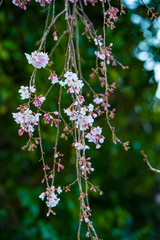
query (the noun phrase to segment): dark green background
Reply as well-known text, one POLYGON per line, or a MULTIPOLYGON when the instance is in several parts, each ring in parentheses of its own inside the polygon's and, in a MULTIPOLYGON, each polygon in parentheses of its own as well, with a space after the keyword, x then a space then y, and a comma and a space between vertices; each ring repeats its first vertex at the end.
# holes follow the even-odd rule
MULTIPOLYGON (((104 193, 101 197, 96 193, 90 193, 90 199, 94 224, 100 238, 112 240, 160 240, 160 201, 156 200, 160 193, 160 176, 148 170, 140 154, 142 149, 146 152, 152 165, 160 169, 159 157, 160 153, 160 102, 154 98, 157 85, 154 80, 149 84, 149 79, 153 76, 153 72, 147 72, 144 68, 142 63, 134 57, 134 50, 138 43, 144 39, 143 34, 138 25, 134 25, 130 20, 131 14, 135 12, 145 18, 147 10, 143 7, 132 10, 127 10, 126 16, 121 16, 119 22, 116 23, 116 29, 112 31, 107 31, 107 43, 113 42, 113 53, 116 59, 124 64, 130 66, 129 70, 124 71, 119 68, 108 67, 108 78, 110 83, 117 82, 117 88, 110 99, 111 106, 116 108, 116 118, 110 122, 116 127, 116 132, 122 141, 130 140, 130 149, 127 153, 120 144, 114 145, 111 138, 111 134, 103 117, 96 123, 103 126, 103 132, 106 138, 101 150, 96 150, 92 144, 88 153, 92 158, 92 163, 95 170, 90 177, 91 182, 99 186, 104 193)), ((0 116, 1 123, 0 128, 1 137, 0 164, 0 239, 5 240, 9 239, 18 240, 24 239, 67 240, 75 240, 78 224, 79 207, 77 186, 73 187, 71 192, 61 194, 61 201, 55 210, 58 215, 47 218, 45 204, 37 197, 46 188, 41 182, 43 173, 41 162, 38 161, 40 157, 39 150, 31 153, 20 150, 27 140, 27 136, 19 137, 17 133, 19 127, 14 121, 11 113, 16 111, 16 107, 23 103, 20 99, 18 91, 21 85, 28 85, 29 80, 33 67, 27 64, 24 52, 29 53, 37 49, 36 42, 41 38, 45 23, 46 11, 32 0, 28 5, 28 10, 24 11, 15 6, 11 2, 6 0, 0 8, 0 116)), ((56 185, 64 186, 74 181, 76 172, 74 168, 75 164, 75 156, 70 147, 71 138, 66 142, 61 139, 59 149, 64 153, 63 162, 65 168, 63 172, 57 174, 56 185)), ((94 63, 93 59, 95 47, 93 43, 89 44, 85 37, 80 37, 80 43, 83 61, 82 66, 87 80, 90 73, 90 69, 94 63)), ((46 163, 50 164, 52 160, 55 129, 50 130, 50 126, 43 126, 44 148, 46 152, 46 163)), ((53 56, 54 63, 53 68, 59 75, 63 65, 63 55, 66 50, 67 39, 63 38, 62 43, 53 56)), ((50 85, 45 70, 39 70, 36 81, 39 93, 44 94, 50 85)), ((94 8, 88 7, 86 11, 101 33, 101 24, 102 18, 100 4, 94 8)), ((47 109, 56 110, 57 94, 58 87, 48 96, 48 104, 44 105, 47 109)), ((59 37, 65 27, 64 21, 62 17, 56 25, 59 37)), ((50 46, 54 45, 51 33, 48 38, 46 52, 50 52, 50 46)), ((94 78, 90 82, 96 92, 100 92, 100 87, 94 78)), ((64 93, 62 103, 67 107, 70 103, 70 99, 64 93)), ((156 59, 159 59, 159 49, 153 48, 152 51, 156 59)), ((82 239, 86 239, 85 234, 86 230, 85 223, 82 227, 82 239)), ((57 13, 64 6, 61 0, 56 8, 57 13)), ((154 6, 158 11, 158 1, 151 1, 154 6)), ((79 27, 83 32, 83 27, 80 23, 79 27)))

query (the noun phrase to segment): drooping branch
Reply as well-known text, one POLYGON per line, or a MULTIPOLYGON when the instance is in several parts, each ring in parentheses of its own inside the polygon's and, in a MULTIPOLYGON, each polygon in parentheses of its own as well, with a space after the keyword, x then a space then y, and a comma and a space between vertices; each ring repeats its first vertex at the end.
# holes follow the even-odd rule
MULTIPOLYGON (((57 16, 55 6, 56 0, 44 0, 39 3, 44 7, 46 2, 49 4, 53 3, 52 18, 51 15, 51 5, 49 5, 43 35, 41 39, 38 43, 40 45, 37 51, 26 55, 29 64, 34 65, 34 70, 30 80, 29 86, 22 86, 19 91, 22 100, 27 99, 28 102, 20 105, 18 113, 12 113, 15 120, 20 126, 19 135, 22 136, 24 132, 28 133, 29 139, 27 143, 29 147, 29 151, 36 147, 32 142, 33 141, 40 145, 41 158, 44 172, 44 183, 46 180, 46 191, 39 196, 42 200, 46 199, 46 204, 48 208, 47 217, 50 213, 55 214, 51 209, 56 206, 60 199, 56 196, 62 192, 61 187, 55 188, 55 172, 65 167, 60 163, 62 154, 58 151, 59 137, 64 138, 66 141, 70 133, 72 140, 72 145, 75 155, 75 173, 74 182, 65 187, 66 192, 70 190, 70 187, 74 184, 78 185, 80 210, 79 211, 79 226, 77 235, 77 239, 80 240, 81 236, 81 230, 82 220, 86 223, 88 228, 86 236, 96 240, 99 239, 91 219, 91 211, 89 201, 89 191, 99 191, 100 195, 103 194, 101 190, 89 182, 89 174, 94 171, 87 151, 90 147, 90 143, 94 143, 97 149, 99 149, 105 138, 102 134, 102 127, 96 126, 96 118, 104 114, 108 126, 111 131, 114 144, 118 142, 122 144, 127 151, 128 149, 128 142, 123 142, 115 135, 115 127, 112 127, 110 121, 114 116, 114 109, 110 110, 109 96, 115 90, 115 83, 108 79, 109 64, 114 67, 118 64, 123 69, 129 68, 116 61, 112 53, 112 43, 105 43, 109 38, 107 28, 114 29, 120 13, 120 15, 125 13, 124 9, 125 7, 120 0, 121 9, 112 6, 110 0, 101 0, 101 9, 103 14, 102 25, 100 29, 101 34, 99 34, 92 21, 85 12, 85 5, 90 4, 94 5, 99 0, 65 0, 63 9, 57 16), (54 144, 53 142, 54 155, 51 169, 45 162, 47 158, 45 158, 43 149, 41 127, 39 118, 46 124, 55 125, 56 131, 56 139, 54 144), (93 58, 95 62, 91 68, 92 73, 88 76, 83 70, 81 52, 80 36, 84 36, 91 44, 95 49, 93 58), (67 46, 64 47, 66 53, 64 59, 63 68, 60 72, 56 73, 56 67, 50 60, 53 56, 54 50, 61 46, 61 39, 65 36, 67 40, 67 46), (40 68, 43 68, 50 83, 46 94, 39 96, 36 89, 36 74, 40 68), (56 98, 55 83, 60 87, 59 96, 57 102, 58 111, 48 111, 41 107, 44 101, 47 102, 49 93, 52 92, 56 98), (63 33, 59 37, 57 34, 56 22, 62 14, 65 21, 63 33), (53 35, 54 42, 47 46, 50 50, 50 54, 45 53, 46 41, 52 26, 56 29, 53 35), (61 100, 64 95, 69 99, 70 104, 61 112, 61 100), (99 87, 98 90, 92 88, 90 78, 96 78, 99 87), (34 136, 34 131, 37 126, 39 135, 37 139, 34 136), (83 26, 84 32, 82 32, 81 26, 83 26), (60 121, 63 127, 61 131, 60 121), (50 17, 52 21, 49 23, 50 17), (87 86, 84 92, 83 89, 87 86)), ((145 153, 142 151, 142 155, 150 170, 160 174, 160 170, 155 169, 151 166, 145 153)), ((14 0, 15 5, 19 4, 21 8, 26 9, 27 0, 14 0)), ((155 19, 155 15, 149 7, 141 0, 155 19)))
POLYGON ((42 37, 40 45, 38 50, 40 51, 42 49, 43 43, 44 43, 46 39, 48 34, 49 34, 50 30, 53 25, 54 23, 55 25, 55 23, 60 16, 65 13, 66 10, 65 9, 59 13, 55 18, 54 15, 50 24, 44 33, 43 37, 42 37))

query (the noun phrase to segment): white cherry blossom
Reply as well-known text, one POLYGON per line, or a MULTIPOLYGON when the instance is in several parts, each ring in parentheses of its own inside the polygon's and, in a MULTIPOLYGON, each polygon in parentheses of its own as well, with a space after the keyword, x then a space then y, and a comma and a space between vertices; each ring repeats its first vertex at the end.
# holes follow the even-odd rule
POLYGON ((30 55, 26 53, 25 54, 25 55, 27 59, 29 64, 31 64, 36 68, 40 69, 41 68, 45 68, 49 61, 49 58, 47 53, 34 51, 35 52, 30 53, 32 54, 30 55))
POLYGON ((103 99, 98 97, 97 97, 92 101, 95 102, 97 104, 99 104, 103 102, 103 99))

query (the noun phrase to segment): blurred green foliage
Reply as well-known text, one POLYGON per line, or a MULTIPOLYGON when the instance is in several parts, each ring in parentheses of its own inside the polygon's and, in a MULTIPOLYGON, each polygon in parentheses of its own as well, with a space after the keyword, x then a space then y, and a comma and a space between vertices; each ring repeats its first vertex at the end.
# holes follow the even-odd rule
MULTIPOLYGON (((138 26, 133 24, 129 19, 133 11, 145 17, 145 9, 140 7, 132 11, 127 10, 126 16, 121 16, 115 30, 107 32, 107 43, 114 42, 113 53, 118 61, 130 66, 129 70, 124 71, 119 68, 108 67, 108 78, 110 83, 116 81, 117 89, 110 99, 112 107, 116 108, 116 115, 112 123, 116 128, 117 135, 123 140, 130 140, 130 150, 126 153, 121 145, 113 145, 110 132, 104 118, 100 120, 106 140, 100 150, 95 150, 93 146, 88 152, 91 156, 95 172, 91 174, 90 179, 95 185, 99 185, 104 193, 101 197, 96 193, 90 193, 90 199, 93 216, 94 224, 100 237, 104 239, 117 240, 160 240, 160 176, 149 171, 140 154, 141 148, 146 152, 152 165, 160 169, 159 157, 160 153, 160 103, 154 99, 156 83, 149 84, 149 80, 154 73, 144 71, 143 64, 134 57, 134 50, 140 40, 144 38, 138 26)), ((45 23, 46 11, 33 1, 28 4, 28 10, 24 11, 14 6, 11 1, 6 0, 1 7, 0 12, 0 92, 0 114, 1 118, 0 130, 1 134, 0 165, 0 194, 1 198, 0 209, 0 239, 5 240, 9 239, 16 240, 26 239, 63 240, 75 240, 78 226, 79 205, 78 200, 78 190, 76 186, 72 186, 72 192, 62 193, 60 203, 56 209, 56 216, 46 217, 46 206, 38 197, 45 187, 41 184, 42 176, 42 167, 39 161, 40 156, 38 150, 32 153, 25 152, 20 149, 27 140, 27 136, 19 137, 17 133, 18 127, 12 118, 11 113, 16 111, 18 104, 22 103, 17 92, 21 85, 27 85, 33 69, 25 59, 24 52, 30 53, 38 47, 34 45, 41 37, 45 23)), ((75 180, 75 156, 70 147, 71 138, 66 142, 61 139, 59 148, 65 154, 63 161, 65 168, 63 172, 57 174, 56 184, 63 186, 75 180)), ((82 65, 86 79, 91 73, 90 69, 93 65, 94 45, 89 43, 84 37, 80 36, 80 44, 83 60, 82 65)), ((55 140, 55 128, 51 129, 47 126, 43 126, 44 149, 45 149, 48 163, 52 161, 53 152, 52 148, 55 140)), ((63 53, 66 47, 67 38, 65 36, 62 43, 53 55, 54 68, 59 74, 63 67, 63 53)), ((43 94, 49 86, 45 70, 40 70, 37 77, 38 85, 38 91, 43 94)), ((86 7, 86 11, 94 21, 100 33, 101 13, 97 13, 98 4, 96 8, 86 7)), ((49 94, 49 109, 56 110, 57 89, 49 94)), ((62 17, 56 25, 59 35, 66 29, 62 17)), ((96 83, 96 79, 92 79, 91 83, 96 92, 101 87, 96 83)), ((68 106, 70 101, 64 93, 62 104, 68 106)), ((47 40, 48 46, 53 45, 51 33, 47 40)), ((82 239, 85 239, 86 228, 82 224, 82 239)), ((57 12, 63 6, 60 0, 56 7, 57 12)), ((158 8, 157 1, 152 1, 152 5, 158 8)), ((82 23, 79 28, 83 30, 82 23)))

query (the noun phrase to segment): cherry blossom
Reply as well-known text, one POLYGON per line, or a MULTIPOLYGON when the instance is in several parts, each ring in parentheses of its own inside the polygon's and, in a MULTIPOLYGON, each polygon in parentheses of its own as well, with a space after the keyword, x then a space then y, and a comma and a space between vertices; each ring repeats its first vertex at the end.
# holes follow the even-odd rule
POLYGON ((67 71, 64 75, 65 81, 61 81, 58 83, 62 86, 68 85, 66 86, 70 88, 67 91, 67 93, 75 93, 79 94, 80 91, 84 85, 83 81, 78 79, 78 78, 77 74, 69 71, 67 71))
POLYGON ((85 145, 86 144, 78 143, 78 142, 74 144, 75 148, 78 150, 84 150, 89 149, 89 146, 85 145))
POLYGON ((50 4, 52 0, 36 0, 34 1, 39 2, 42 7, 45 7, 45 2, 49 4, 50 4))
POLYGON ((98 143, 103 143, 105 138, 102 134, 101 136, 102 130, 102 128, 98 126, 93 128, 92 129, 89 133, 87 133, 85 137, 88 139, 88 142, 92 142, 96 144, 96 147, 97 149, 101 147, 102 146, 98 143))
POLYGON ((35 99, 33 103, 36 107, 40 107, 45 100, 45 99, 46 98, 41 95, 35 99))
POLYGON ((101 39, 94 38, 95 45, 100 47, 104 44, 99 40, 101 39))
POLYGON ((99 51, 95 51, 95 55, 102 60, 106 59, 105 58, 105 54, 103 52, 99 51))
MULTIPOLYGON (((12 0, 12 3, 17 6, 25 10, 26 10, 26 6, 27 2, 31 1, 32 0, 12 0)), ((52 0, 35 0, 35 1, 40 3, 41 6, 45 7, 45 2, 49 4, 50 4, 52 0)))
POLYGON ((111 27, 111 29, 115 28, 114 21, 115 23, 118 19, 117 14, 119 11, 119 9, 111 6, 105 13, 106 16, 109 15, 108 19, 106 19, 106 23, 107 27, 111 27))
MULTIPOLYGON (((47 187, 45 192, 42 192, 39 196, 39 198, 43 201, 46 196, 46 203, 47 207, 51 209, 51 208, 56 207, 60 200, 61 199, 57 197, 57 195, 58 194, 59 194, 63 191, 62 190, 60 186, 56 189, 54 186, 50 186, 52 187, 47 187), (55 191, 56 193, 57 191, 57 193, 56 195, 55 191)), ((47 217, 51 211, 49 209, 48 215, 47 213, 47 217)))
POLYGON ((54 41, 57 41, 58 39, 57 32, 55 30, 52 35, 54 39, 54 41))
POLYGON ((97 97, 92 101, 95 102, 97 104, 99 104, 103 102, 103 99, 98 97, 97 97))
POLYGON ((28 85, 27 87, 21 86, 20 90, 18 91, 20 94, 22 100, 27 99, 29 99, 30 95, 28 88, 28 85))
POLYGON ((22 86, 21 86, 18 92, 19 92, 22 100, 27 99, 29 99, 31 94, 29 93, 33 93, 37 90, 33 87, 35 86, 28 87, 27 85, 26 87, 22 86))
POLYGON ((88 106, 88 110, 89 112, 93 112, 94 107, 93 104, 90 103, 88 106))
POLYGON ((54 73, 50 75, 48 79, 51 80, 51 83, 54 84, 59 82, 58 79, 57 75, 54 73))
POLYGON ((39 119, 39 118, 41 115, 41 113, 33 113, 32 110, 31 110, 27 107, 19 106, 21 107, 17 108, 21 110, 17 113, 12 113, 13 117, 14 118, 16 123, 19 124, 20 124, 20 128, 25 132, 34 132, 34 126, 37 125, 38 125, 39 119))
POLYGON ((45 68, 49 61, 49 58, 47 53, 34 51, 35 52, 30 53, 32 54, 30 55, 26 53, 25 54, 25 55, 27 59, 29 64, 31 64, 36 68, 40 69, 41 68, 45 68))
POLYGON ((12 0, 12 3, 17 6, 25 10, 26 10, 26 6, 27 2, 31 1, 29 0, 21 0, 23 1, 17 0, 12 0))

